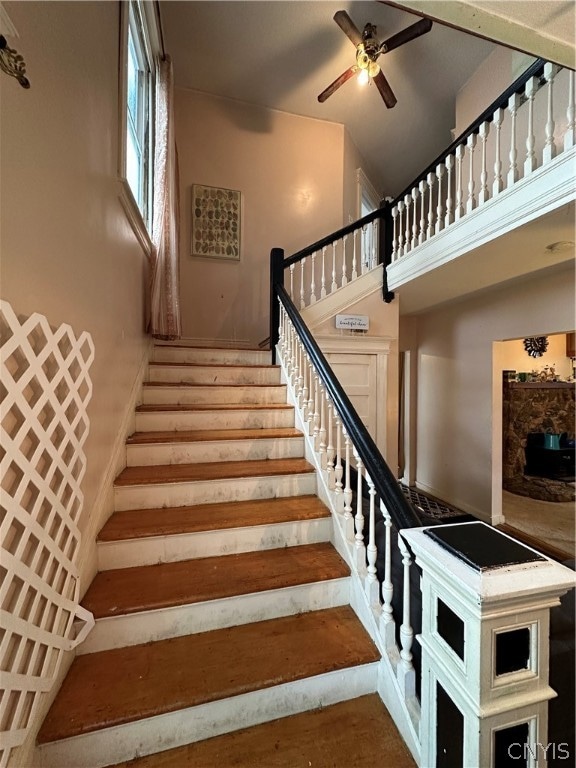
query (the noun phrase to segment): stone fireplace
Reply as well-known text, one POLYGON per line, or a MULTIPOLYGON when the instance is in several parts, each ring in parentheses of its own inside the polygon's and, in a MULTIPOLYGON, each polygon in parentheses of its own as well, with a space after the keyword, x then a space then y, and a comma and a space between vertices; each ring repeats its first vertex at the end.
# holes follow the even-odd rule
POLYGON ((567 471, 565 466, 567 451, 563 451, 564 463, 556 475, 550 471, 550 462, 543 462, 543 470, 538 471, 534 451, 531 455, 530 475, 525 474, 527 460, 526 449, 529 434, 532 446, 539 444, 537 434, 566 435, 568 439, 574 439, 575 411, 575 384, 568 382, 504 382, 503 413, 503 488, 514 493, 548 501, 570 501, 574 499, 574 485, 567 481, 573 480, 574 469, 567 471))

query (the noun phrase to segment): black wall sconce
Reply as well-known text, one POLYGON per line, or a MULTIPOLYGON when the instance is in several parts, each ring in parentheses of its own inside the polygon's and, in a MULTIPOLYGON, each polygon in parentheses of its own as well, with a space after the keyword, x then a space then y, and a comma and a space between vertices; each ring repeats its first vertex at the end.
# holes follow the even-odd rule
POLYGON ((7 74, 16 78, 22 87, 26 89, 30 87, 30 83, 25 75, 26 69, 23 57, 14 49, 10 48, 7 44, 6 38, 0 34, 0 69, 7 74))

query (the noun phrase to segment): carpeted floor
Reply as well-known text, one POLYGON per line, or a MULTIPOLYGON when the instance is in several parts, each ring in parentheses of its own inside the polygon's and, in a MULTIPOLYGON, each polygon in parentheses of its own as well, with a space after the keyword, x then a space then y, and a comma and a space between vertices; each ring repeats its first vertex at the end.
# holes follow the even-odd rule
POLYGON ((507 524, 566 553, 569 558, 575 558, 576 546, 575 539, 576 519, 575 515, 576 509, 573 502, 562 502, 558 503, 542 501, 514 494, 503 490, 502 511, 507 524))

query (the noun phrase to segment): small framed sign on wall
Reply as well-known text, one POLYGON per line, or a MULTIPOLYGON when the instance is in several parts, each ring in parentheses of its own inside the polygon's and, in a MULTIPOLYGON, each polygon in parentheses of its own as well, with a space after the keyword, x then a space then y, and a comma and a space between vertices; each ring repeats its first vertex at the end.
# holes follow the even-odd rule
POLYGON ((195 257, 212 258, 233 261, 240 261, 241 235, 241 191, 232 190, 202 185, 192 185, 192 194, 191 254, 195 257))

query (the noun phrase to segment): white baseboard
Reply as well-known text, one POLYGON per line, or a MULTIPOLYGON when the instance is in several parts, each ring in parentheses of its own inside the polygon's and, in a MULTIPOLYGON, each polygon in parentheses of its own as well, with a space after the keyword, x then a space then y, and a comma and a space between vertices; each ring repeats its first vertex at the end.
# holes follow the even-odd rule
POLYGON ((80 570, 80 594, 83 596, 98 570, 96 540, 97 534, 114 510, 114 501, 113 484, 116 477, 126 465, 126 439, 134 431, 135 423, 135 409, 141 397, 142 385, 147 372, 152 346, 152 338, 147 343, 131 390, 125 406, 122 420, 119 426, 115 441, 110 450, 108 465, 102 476, 92 509, 88 524, 83 533, 83 553, 80 570))

